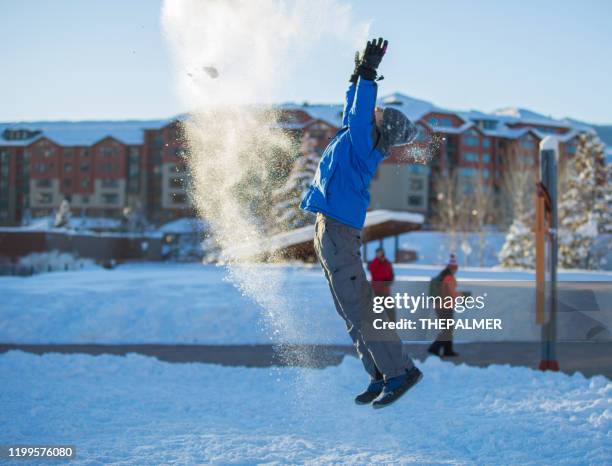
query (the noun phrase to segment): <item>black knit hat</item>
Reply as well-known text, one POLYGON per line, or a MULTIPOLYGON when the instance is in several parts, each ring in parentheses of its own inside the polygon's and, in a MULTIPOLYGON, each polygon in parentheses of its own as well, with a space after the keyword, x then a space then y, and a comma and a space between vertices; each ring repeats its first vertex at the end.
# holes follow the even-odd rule
POLYGON ((401 145, 408 144, 414 140, 418 131, 415 125, 400 111, 394 108, 387 107, 383 109, 382 122, 379 127, 380 135, 379 145, 385 156, 390 147, 401 145))

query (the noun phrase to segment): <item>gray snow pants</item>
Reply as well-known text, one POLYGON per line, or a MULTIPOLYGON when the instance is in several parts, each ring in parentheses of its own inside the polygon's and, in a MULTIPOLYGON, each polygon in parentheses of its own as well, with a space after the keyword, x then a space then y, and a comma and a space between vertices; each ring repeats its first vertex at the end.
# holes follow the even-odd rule
POLYGON ((377 370, 384 376, 385 380, 403 374, 405 370, 413 368, 413 362, 403 354, 402 343, 395 330, 374 330, 373 323, 375 319, 389 320, 386 313, 376 314, 372 311, 373 301, 373 291, 363 269, 360 252, 361 242, 361 231, 343 224, 319 213, 316 217, 314 247, 327 279, 336 309, 344 321, 365 369, 374 381, 377 377, 377 370))

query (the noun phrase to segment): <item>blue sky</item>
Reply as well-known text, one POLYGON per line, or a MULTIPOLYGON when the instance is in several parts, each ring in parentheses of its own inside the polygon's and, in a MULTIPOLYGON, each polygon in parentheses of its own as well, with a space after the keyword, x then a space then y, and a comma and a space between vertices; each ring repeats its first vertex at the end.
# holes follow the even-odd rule
MULTIPOLYGON (((389 53, 381 67, 386 79, 381 84, 381 94, 399 91, 449 108, 490 110, 508 106, 524 107, 555 117, 569 116, 596 123, 612 123, 612 27, 612 2, 606 1, 451 1, 361 1, 352 2, 356 21, 370 21, 372 35, 383 35, 390 40, 389 53)), ((171 58, 160 27, 160 2, 153 0, 109 0, 89 1, 67 0, 21 0, 1 2, 0 54, 3 65, 0 74, 0 121, 47 119, 114 119, 167 117, 183 111, 175 94, 171 58)), ((319 52, 327 66, 295 77, 295 85, 283 87, 279 100, 338 102, 353 64, 344 62, 346 55, 334 65, 333 51, 322 48, 319 52)))

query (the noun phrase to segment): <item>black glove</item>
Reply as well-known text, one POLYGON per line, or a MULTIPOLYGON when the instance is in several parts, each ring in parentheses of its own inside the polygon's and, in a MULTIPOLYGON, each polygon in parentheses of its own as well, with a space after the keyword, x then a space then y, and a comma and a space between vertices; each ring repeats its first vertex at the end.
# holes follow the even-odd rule
POLYGON ((377 69, 386 51, 388 45, 388 41, 381 38, 377 39, 379 40, 373 39, 367 43, 361 62, 358 67, 358 75, 367 80, 375 80, 377 76, 377 69))

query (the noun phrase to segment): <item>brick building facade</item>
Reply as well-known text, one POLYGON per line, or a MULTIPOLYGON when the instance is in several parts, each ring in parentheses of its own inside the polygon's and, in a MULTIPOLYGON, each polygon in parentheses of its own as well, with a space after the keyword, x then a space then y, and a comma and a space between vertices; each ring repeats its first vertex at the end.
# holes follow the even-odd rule
POLYGON ((121 122, 58 122, 0 125, 0 224, 20 224, 29 216, 36 217, 52 214, 64 198, 69 198, 73 215, 120 218, 129 211, 138 211, 151 220, 157 223, 192 214, 185 187, 185 165, 182 156, 184 150, 179 133, 180 125, 178 120, 163 121, 121 122))
MULTIPOLYGON (((155 224, 194 214, 188 198, 187 177, 180 119, 155 121, 95 122, 55 122, 0 124, 0 224, 18 225, 27 218, 51 214, 65 197, 70 198, 73 215, 119 218, 128 211, 139 211, 155 224)), ((434 180, 449 170, 455 170, 460 183, 468 188, 476 182, 476 174, 499 192, 505 171, 517 160, 527 167, 537 167, 539 141, 548 134, 557 134, 561 142, 561 158, 565 159, 573 154, 578 133, 589 129, 528 112, 517 111, 488 114, 480 112, 452 112, 398 93, 379 99, 379 105, 396 107, 419 125, 419 137, 413 144, 413 150, 427 152, 433 157, 429 165, 414 164, 410 160, 392 156, 383 161, 371 185, 371 208, 413 211, 431 215, 435 204, 434 180)), ((279 128, 316 141, 316 150, 321 153, 341 124, 342 105, 285 105, 280 106, 279 128)))

